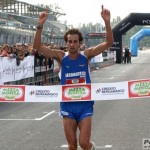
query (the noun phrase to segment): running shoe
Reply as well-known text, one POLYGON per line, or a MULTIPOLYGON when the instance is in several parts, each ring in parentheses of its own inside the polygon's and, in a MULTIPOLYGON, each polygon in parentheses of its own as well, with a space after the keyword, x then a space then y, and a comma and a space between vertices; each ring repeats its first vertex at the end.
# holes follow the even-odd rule
POLYGON ((91 150, 95 150, 95 143, 91 141, 92 146, 91 150))

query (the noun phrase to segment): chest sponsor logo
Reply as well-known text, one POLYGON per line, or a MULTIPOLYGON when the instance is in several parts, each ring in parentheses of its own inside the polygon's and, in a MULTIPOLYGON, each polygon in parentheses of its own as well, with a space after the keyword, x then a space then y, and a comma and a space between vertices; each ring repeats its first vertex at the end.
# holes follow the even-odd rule
POLYGON ((77 77, 77 76, 81 77, 85 77, 86 76, 86 72, 85 71, 81 71, 81 72, 67 73, 65 75, 66 79, 68 77, 77 77))

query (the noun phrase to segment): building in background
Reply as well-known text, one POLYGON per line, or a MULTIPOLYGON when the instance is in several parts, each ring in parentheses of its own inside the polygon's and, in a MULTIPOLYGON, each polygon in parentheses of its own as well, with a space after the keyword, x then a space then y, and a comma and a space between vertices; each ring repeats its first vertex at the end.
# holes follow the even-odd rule
MULTIPOLYGON (((17 42, 26 43, 31 43, 33 42, 33 38, 35 31, 37 23, 38 14, 46 9, 43 7, 36 6, 28 3, 16 0, 1 0, 0 3, 0 44, 3 43, 7 43, 12 44, 17 42)), ((62 15, 66 15, 64 13, 56 12, 49 9, 49 16, 44 26, 43 35, 43 42, 51 42, 51 40, 57 39, 57 43, 62 38, 64 31, 68 28, 66 24, 60 23, 58 19, 57 21, 58 16, 62 15)))

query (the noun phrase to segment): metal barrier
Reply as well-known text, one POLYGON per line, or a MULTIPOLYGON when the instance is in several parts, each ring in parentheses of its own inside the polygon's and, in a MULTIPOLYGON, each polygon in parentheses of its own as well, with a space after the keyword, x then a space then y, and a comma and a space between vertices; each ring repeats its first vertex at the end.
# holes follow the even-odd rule
POLYGON ((34 77, 23 79, 17 81, 5 82, 4 85, 36 85, 40 86, 47 85, 59 84, 60 80, 58 74, 58 72, 52 72, 54 73, 50 73, 46 79, 45 81, 45 77, 44 75, 40 76, 34 77))
MULTIPOLYGON (((35 72, 35 76, 33 77, 23 79, 15 81, 7 82, 4 83, 4 85, 36 85, 40 86, 47 85, 51 85, 60 84, 60 81, 58 73, 59 73, 58 70, 60 69, 55 69, 54 71, 54 62, 53 60, 53 64, 49 64, 49 65, 42 63, 41 62, 39 66, 40 71, 35 72), (47 66, 45 66, 46 69, 44 70, 43 64, 47 66)), ((111 65, 115 63, 114 60, 115 59, 108 59, 107 61, 96 63, 90 65, 91 71, 96 69, 99 68, 100 68, 111 65)), ((40 59, 43 61, 44 59, 45 58, 40 59)), ((38 66, 34 66, 36 67, 38 66)))
POLYGON ((51 60, 44 58, 46 57, 40 56, 41 57, 37 56, 39 57, 34 57, 34 77, 26 78, 19 80, 7 82, 4 82, 4 85, 39 85, 41 86, 46 85, 59 84, 60 79, 59 81, 58 71, 54 71, 54 62, 51 58, 51 60))

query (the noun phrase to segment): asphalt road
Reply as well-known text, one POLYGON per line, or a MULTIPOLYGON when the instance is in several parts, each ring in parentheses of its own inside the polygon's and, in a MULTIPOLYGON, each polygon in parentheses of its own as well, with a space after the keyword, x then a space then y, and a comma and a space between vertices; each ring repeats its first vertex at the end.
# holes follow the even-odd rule
MULTIPOLYGON (((67 150, 67 143, 65 139, 63 130, 62 121, 59 115, 59 103, 0 103, 0 150, 67 150)), ((96 144, 96 150, 142 150, 143 143, 143 139, 150 139, 150 98, 141 98, 137 99, 127 100, 122 101, 118 100, 108 101, 99 101, 95 102, 95 111, 93 119, 92 134, 91 138, 96 144)), ((117 64, 107 67, 102 68, 91 73, 92 82, 99 83, 108 83, 112 82, 125 81, 150 78, 150 50, 143 51, 139 51, 138 57, 134 57, 131 64, 117 64)))

